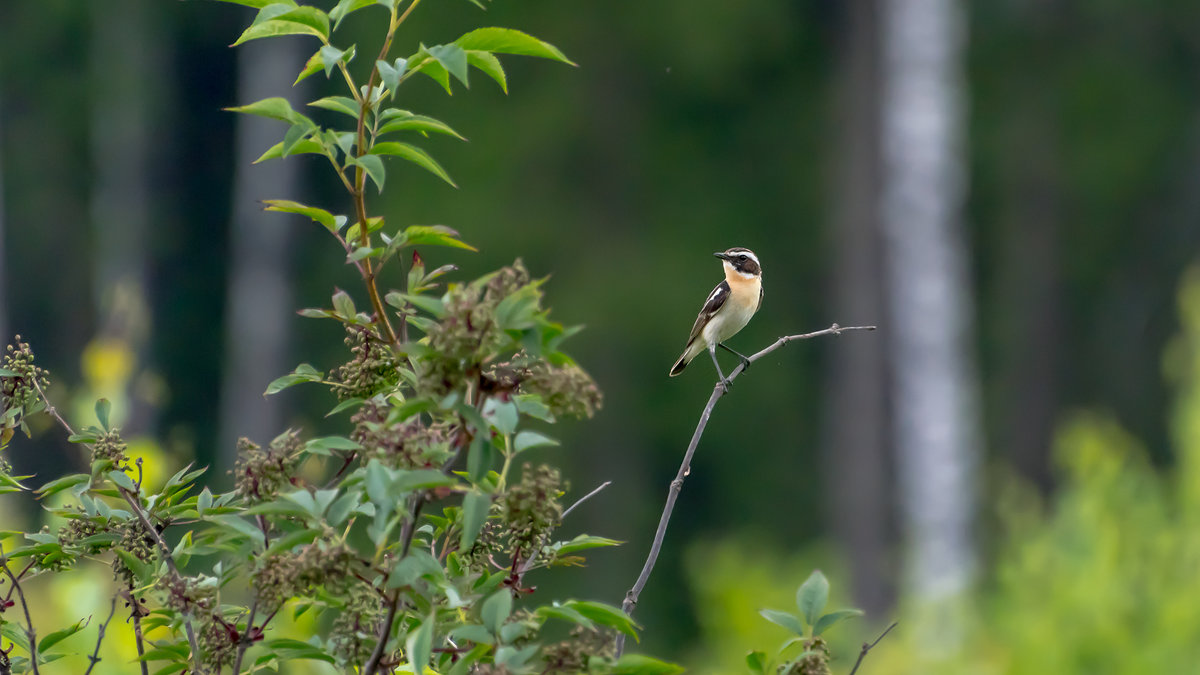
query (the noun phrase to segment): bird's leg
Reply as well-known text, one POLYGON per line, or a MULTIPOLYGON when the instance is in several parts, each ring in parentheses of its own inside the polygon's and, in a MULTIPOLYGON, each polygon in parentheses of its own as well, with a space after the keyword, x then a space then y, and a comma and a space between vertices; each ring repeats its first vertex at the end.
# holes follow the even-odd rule
POLYGON ((742 354, 730 348, 723 343, 719 343, 716 345, 735 355, 741 360, 743 366, 743 370, 747 370, 750 366, 750 359, 742 354))
POLYGON ((710 344, 708 350, 720 378, 720 383, 725 393, 729 393, 729 389, 732 384, 730 380, 725 377, 719 365, 716 355, 716 345, 710 344))

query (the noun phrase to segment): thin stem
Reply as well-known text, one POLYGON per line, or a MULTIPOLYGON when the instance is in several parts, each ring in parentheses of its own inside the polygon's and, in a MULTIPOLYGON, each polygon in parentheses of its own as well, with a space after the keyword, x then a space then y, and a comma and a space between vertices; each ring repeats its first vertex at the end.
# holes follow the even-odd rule
MULTIPOLYGON (((779 337, 777 341, 756 353, 735 368, 728 377, 717 381, 703 410, 690 442, 686 450, 677 475, 670 485, 666 501, 645 563, 634 585, 627 593, 622 604, 622 608, 628 615, 632 613, 658 559, 673 510, 685 478, 689 475, 692 460, 716 403, 727 391, 727 385, 740 375, 751 364, 792 341, 809 339, 830 334, 837 335, 845 331, 858 330, 875 330, 875 326, 842 327, 835 323, 829 328, 809 333, 779 337)), ((624 633, 616 637, 616 653, 618 657, 623 653, 625 639, 624 633)))
POLYGON ((106 620, 99 627, 97 641, 93 653, 90 658, 90 664, 84 674, 89 675, 92 671, 95 665, 101 660, 98 656, 99 651, 106 632, 107 627, 111 621, 115 612, 117 597, 115 593, 111 600, 110 612, 106 620))
POLYGON ((863 643, 862 648, 856 661, 854 667, 850 670, 848 675, 855 675, 867 654, 894 628, 898 625, 897 622, 892 622, 872 643, 863 643))
POLYGON ((242 662, 246 651, 252 643, 251 634, 257 609, 257 598, 251 604, 245 630, 240 637, 235 660, 233 666, 232 675, 239 675, 242 662))
POLYGON ((133 594, 134 588, 131 582, 128 587, 128 597, 130 602, 131 612, 131 617, 133 622, 135 638, 135 643, 142 675, 149 675, 148 664, 144 659, 145 652, 144 639, 141 624, 141 609, 136 598, 133 594))
POLYGON ((34 675, 39 675, 36 634, 23 590, 18 579, 13 574, 8 566, 7 560, 4 556, 2 546, 0 546, 0 567, 9 579, 19 598, 26 620, 25 634, 29 643, 30 661, 34 675))
POLYGON ((575 509, 585 502, 606 488, 611 485, 612 481, 606 481, 590 492, 579 499, 564 511, 561 516, 563 520, 575 509))

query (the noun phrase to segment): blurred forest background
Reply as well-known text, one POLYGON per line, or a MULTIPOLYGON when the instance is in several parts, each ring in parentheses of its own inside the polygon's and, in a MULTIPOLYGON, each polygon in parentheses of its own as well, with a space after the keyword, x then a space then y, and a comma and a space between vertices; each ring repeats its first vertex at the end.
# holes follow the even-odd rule
MULTIPOLYGON (((551 276, 547 294, 559 320, 588 326, 568 348, 602 385, 606 405, 594 420, 572 424, 552 458, 563 465, 577 495, 614 480, 568 527, 629 542, 549 581, 555 594, 619 602, 641 565, 669 483, 715 377, 703 358, 677 380, 665 376, 705 295, 721 277, 712 251, 747 245, 764 261, 764 309, 731 345, 749 354, 781 335, 841 324, 879 324, 880 331, 789 345, 750 371, 716 409, 685 487, 659 564, 635 616, 646 628, 641 648, 707 673, 733 672, 749 647, 767 648, 783 637, 756 609, 785 606, 813 566, 826 570, 842 603, 864 607, 869 619, 844 631, 843 655, 896 617, 902 624, 869 658, 869 671, 991 673, 1195 672, 1200 659, 1200 370, 1200 277, 1188 272, 1200 249, 1200 4, 1190 0, 989 0, 797 0, 578 2, 496 0, 484 15, 463 0, 426 1, 415 18, 427 40, 448 40, 481 23, 519 28, 559 46, 580 68, 510 60, 510 96, 482 78, 449 99, 429 80, 413 82, 400 106, 442 118, 471 139, 425 141, 460 185, 458 191, 416 170, 396 169, 386 214, 391 224, 449 224, 481 253, 429 249, 426 260, 461 265, 465 278, 522 257, 533 274, 551 276)), ((300 37, 229 49, 251 10, 208 1, 42 0, 0 5, 0 335, 22 334, 54 376, 54 396, 84 420, 96 396, 112 398, 134 450, 159 459, 165 474, 194 459, 224 482, 238 435, 265 442, 291 424, 319 433, 325 393, 301 388, 264 400, 265 384, 305 360, 323 369, 337 364, 338 328, 296 317, 295 309, 327 304, 332 285, 355 288, 354 275, 316 226, 291 216, 262 213, 258 199, 288 197, 346 212, 345 196, 316 157, 250 165, 284 130, 221 109, 278 94, 304 102, 326 95, 323 77, 289 86, 316 45, 300 37)), ((79 451, 48 425, 12 447, 16 472, 51 477, 84 466, 79 451)), ((0 501, 0 521, 36 522, 14 499, 0 501)), ((363 10, 346 21, 365 28, 382 14, 363 10)), ((401 33, 397 56, 417 47, 401 33)))

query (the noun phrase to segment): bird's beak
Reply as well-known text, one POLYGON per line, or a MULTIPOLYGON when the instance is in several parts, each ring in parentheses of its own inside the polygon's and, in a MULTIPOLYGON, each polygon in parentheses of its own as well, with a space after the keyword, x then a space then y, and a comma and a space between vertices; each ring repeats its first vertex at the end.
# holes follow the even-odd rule
POLYGON ((726 254, 723 252, 717 252, 713 254, 715 257, 723 260, 727 259, 726 254))

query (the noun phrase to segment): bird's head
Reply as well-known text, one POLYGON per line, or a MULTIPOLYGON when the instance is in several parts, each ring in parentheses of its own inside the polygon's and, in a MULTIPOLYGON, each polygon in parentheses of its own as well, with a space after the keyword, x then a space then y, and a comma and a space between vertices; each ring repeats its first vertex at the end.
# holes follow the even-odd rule
POLYGON ((759 278, 762 272, 758 258, 751 250, 741 247, 735 247, 722 252, 714 253, 714 256, 723 260, 723 264, 727 271, 731 271, 746 279, 759 278))

